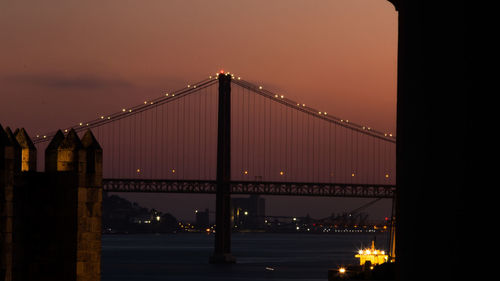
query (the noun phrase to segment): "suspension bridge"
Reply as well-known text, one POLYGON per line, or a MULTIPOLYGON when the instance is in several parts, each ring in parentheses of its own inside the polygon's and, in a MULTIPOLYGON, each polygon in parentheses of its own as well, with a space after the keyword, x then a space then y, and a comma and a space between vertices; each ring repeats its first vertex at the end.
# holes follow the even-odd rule
POLYGON ((50 145, 49 141, 58 142, 64 138, 64 134, 73 131, 81 134, 91 128, 103 151, 103 191, 114 192, 216 193, 216 229, 214 262, 233 262, 230 246, 230 195, 237 194, 285 195, 373 198, 393 198, 395 191, 395 138, 392 134, 383 132, 336 117, 329 112, 317 109, 288 98, 283 93, 275 93, 227 72, 222 71, 200 82, 191 84, 180 90, 164 93, 160 96, 135 106, 124 108, 111 114, 99 116, 93 120, 80 122, 71 127, 34 137, 33 142, 41 153, 50 145))
MULTIPOLYGON (((189 193, 215 193, 216 185, 218 110, 219 104, 219 81, 221 77, 229 77, 230 102, 228 114, 231 194, 248 194, 392 198, 395 186, 395 137, 388 133, 379 132, 368 126, 359 125, 287 98, 285 95, 271 92, 229 73, 217 73, 207 79, 134 106, 63 129, 60 133, 66 133, 73 128, 77 133, 91 128, 104 151, 103 183, 105 192, 166 192, 189 193)), ((38 151, 44 151, 49 142, 58 132, 54 131, 45 135, 37 134, 33 139, 38 151)))

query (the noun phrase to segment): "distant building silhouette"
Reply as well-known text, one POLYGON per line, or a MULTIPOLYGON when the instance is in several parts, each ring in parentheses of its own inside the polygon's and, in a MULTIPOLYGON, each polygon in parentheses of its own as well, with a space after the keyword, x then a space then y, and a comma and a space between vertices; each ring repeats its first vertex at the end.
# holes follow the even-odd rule
POLYGON ((197 210, 195 216, 196 217, 195 226, 199 229, 205 229, 209 227, 210 226, 209 217, 209 209, 204 209, 206 210, 202 211, 197 210))
POLYGON ((265 199, 260 197, 259 195, 251 195, 247 198, 232 198, 231 202, 232 206, 231 210, 232 210, 233 225, 237 228, 244 229, 259 229, 265 227, 265 199))

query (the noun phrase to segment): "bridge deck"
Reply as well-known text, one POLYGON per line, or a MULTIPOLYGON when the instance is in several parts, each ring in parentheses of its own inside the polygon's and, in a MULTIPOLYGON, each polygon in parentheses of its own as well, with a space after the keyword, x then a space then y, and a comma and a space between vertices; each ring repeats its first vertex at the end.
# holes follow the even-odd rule
MULTIPOLYGON (((335 183, 310 183, 288 182, 231 182, 231 194, 251 194, 270 195, 293 196, 345 197, 366 198, 393 198, 396 186, 392 185, 379 185, 357 184, 335 183)), ((172 180, 150 179, 103 179, 103 185, 104 191, 113 192, 130 192, 153 193, 198 193, 215 194, 216 188, 216 182, 204 180, 172 180)))

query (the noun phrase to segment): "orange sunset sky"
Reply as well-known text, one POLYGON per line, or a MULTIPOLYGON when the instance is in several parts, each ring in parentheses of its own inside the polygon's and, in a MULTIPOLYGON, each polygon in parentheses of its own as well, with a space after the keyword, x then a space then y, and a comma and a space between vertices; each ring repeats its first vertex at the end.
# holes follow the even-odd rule
MULTIPOLYGON (((165 0, 134 1, 130 0, 95 1, 12 1, 0 1, 0 125, 13 128, 25 127, 32 136, 75 124, 114 112, 206 78, 221 69, 235 73, 244 79, 338 117, 385 132, 395 133, 396 121, 397 15, 395 8, 386 0, 275 0, 271 1, 165 0)), ((294 198, 269 206, 268 212, 275 215, 283 214, 289 205, 301 202, 293 215, 301 215, 307 212, 318 217, 345 209, 353 209, 367 200, 357 199, 340 201, 333 207, 329 198, 316 199, 313 210, 307 203, 309 199, 294 198)), ((148 202, 159 209, 190 218, 191 211, 182 212, 171 210, 163 203, 145 195, 138 195, 138 202, 148 202)), ((203 207, 202 201, 191 200, 190 209, 203 207)), ((380 214, 384 216, 389 208, 384 207, 380 214)), ((169 195, 172 199, 180 195, 169 195)))

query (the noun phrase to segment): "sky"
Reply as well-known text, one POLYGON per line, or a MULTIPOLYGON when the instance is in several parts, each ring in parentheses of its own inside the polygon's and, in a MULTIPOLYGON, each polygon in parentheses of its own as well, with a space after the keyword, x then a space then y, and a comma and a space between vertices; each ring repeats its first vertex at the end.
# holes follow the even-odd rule
MULTIPOLYGON (((24 127, 32 135, 62 128, 134 105, 164 92, 179 89, 190 83, 202 80, 222 69, 298 101, 329 112, 333 115, 386 132, 395 133, 396 123, 397 13, 387 0, 307 0, 241 1, 199 0, 143 1, 121 0, 99 1, 37 1, 33 0, 17 1, 3 0, 0 4, 0 124, 13 128, 24 127)), ((356 208, 369 200, 362 199, 266 197, 268 214, 301 216, 307 213, 314 217, 322 217, 332 213, 356 208)), ((214 197, 209 195, 149 194, 125 194, 124 196, 141 204, 188 219, 194 218, 194 209, 215 208, 214 197)), ((384 200, 369 209, 375 218, 386 216, 390 210, 390 202, 384 200)))

